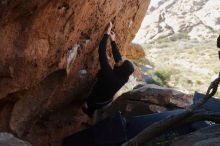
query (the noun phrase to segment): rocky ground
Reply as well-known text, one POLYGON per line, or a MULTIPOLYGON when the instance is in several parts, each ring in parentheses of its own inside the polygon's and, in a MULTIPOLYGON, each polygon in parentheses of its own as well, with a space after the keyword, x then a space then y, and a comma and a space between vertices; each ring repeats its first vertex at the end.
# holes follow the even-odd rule
MULTIPOLYGON (((151 44, 145 45, 147 52, 145 57, 151 61, 149 62, 145 62, 153 68, 143 73, 147 75, 151 75, 152 77, 159 85, 172 87, 183 91, 187 93, 193 94, 195 90, 196 91, 206 92, 207 89, 212 80, 213 80, 217 77, 220 67, 220 63, 218 59, 218 53, 217 55, 218 50, 215 46, 216 42, 215 41, 211 41, 197 42, 189 40, 180 40, 176 41, 165 41, 161 43, 156 42, 151 44), (163 77, 158 76, 160 73, 163 77)), ((147 78, 146 81, 152 83, 147 78)), ((219 97, 219 91, 217 95, 219 97)))

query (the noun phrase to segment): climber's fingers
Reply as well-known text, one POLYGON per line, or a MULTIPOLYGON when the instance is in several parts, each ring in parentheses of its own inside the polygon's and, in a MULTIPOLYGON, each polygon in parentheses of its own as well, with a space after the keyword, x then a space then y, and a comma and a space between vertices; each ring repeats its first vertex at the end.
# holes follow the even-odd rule
POLYGON ((112 22, 110 20, 109 25, 109 27, 112 28, 113 26, 112 22))
POLYGON ((115 35, 115 32, 113 31, 111 31, 111 35, 115 35))
POLYGON ((110 35, 112 28, 112 22, 110 22, 108 26, 107 33, 109 35, 110 35))

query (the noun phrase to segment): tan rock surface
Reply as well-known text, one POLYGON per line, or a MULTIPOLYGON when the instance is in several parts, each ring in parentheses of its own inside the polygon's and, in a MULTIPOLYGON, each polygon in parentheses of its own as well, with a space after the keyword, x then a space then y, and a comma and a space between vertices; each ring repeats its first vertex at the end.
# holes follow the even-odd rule
POLYGON ((139 44, 131 43, 131 45, 130 43, 125 51, 127 52, 125 52, 125 56, 130 59, 140 59, 145 57, 145 53, 143 47, 140 45, 139 44))

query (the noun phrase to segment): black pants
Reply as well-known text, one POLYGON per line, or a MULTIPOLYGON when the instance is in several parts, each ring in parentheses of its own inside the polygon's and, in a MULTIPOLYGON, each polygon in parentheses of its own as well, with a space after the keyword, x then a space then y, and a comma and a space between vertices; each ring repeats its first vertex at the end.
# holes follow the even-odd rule
POLYGON ((100 109, 104 107, 110 103, 112 102, 112 98, 110 98, 110 99, 106 101, 101 103, 97 101, 90 99, 89 98, 86 102, 87 106, 87 112, 91 115, 93 115, 95 111, 95 110, 100 109))

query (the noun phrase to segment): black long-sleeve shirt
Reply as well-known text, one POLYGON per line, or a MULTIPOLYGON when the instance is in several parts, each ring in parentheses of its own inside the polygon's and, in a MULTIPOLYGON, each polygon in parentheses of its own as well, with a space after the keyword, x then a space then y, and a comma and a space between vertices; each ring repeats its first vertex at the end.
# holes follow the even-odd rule
POLYGON ((118 48, 115 41, 113 41, 111 42, 113 57, 115 62, 117 63, 122 60, 122 58, 118 48))
MULTIPOLYGON (((88 104, 104 104, 113 98, 114 94, 128 81, 129 76, 125 77, 121 77, 114 69, 112 69, 108 61, 108 59, 106 53, 106 47, 109 36, 110 35, 105 34, 100 43, 98 53, 99 51, 99 56, 100 66, 101 68, 98 73, 97 77, 97 81, 94 86, 91 93, 90 94, 87 101, 88 104)), ((112 48, 113 56, 116 62, 118 62, 120 59, 121 61, 121 56, 115 42, 112 42, 112 48)))

